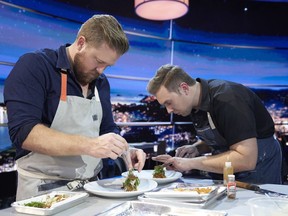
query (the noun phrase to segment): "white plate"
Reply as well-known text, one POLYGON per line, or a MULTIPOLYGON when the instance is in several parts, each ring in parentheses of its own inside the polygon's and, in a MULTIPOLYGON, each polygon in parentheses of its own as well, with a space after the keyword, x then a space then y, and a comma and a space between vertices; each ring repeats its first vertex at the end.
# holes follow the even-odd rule
POLYGON ((115 198, 118 197, 130 197, 137 196, 144 193, 152 190, 156 188, 158 183, 152 180, 144 179, 140 179, 140 183, 137 191, 130 191, 128 192, 123 190, 122 185, 126 178, 113 178, 111 179, 107 179, 90 182, 84 185, 84 189, 96 195, 115 198))
POLYGON ((38 196, 20 201, 14 202, 10 206, 14 207, 17 212, 36 215, 51 215, 59 212, 83 202, 89 195, 88 193, 84 192, 79 192, 59 191, 55 191, 48 194, 38 196), (68 198, 64 200, 54 204, 49 208, 41 208, 25 206, 25 204, 32 202, 42 202, 46 200, 47 200, 47 196, 53 197, 56 195, 66 195, 69 197, 68 198))
POLYGON ((184 200, 188 198, 193 198, 206 200, 209 196, 216 194, 216 188, 218 191, 219 187, 215 186, 195 187, 187 186, 183 186, 183 183, 173 183, 171 186, 164 188, 159 191, 155 192, 147 192, 144 194, 148 197, 155 198, 164 198, 168 199, 169 198, 178 199, 176 198, 184 200), (186 190, 190 190, 195 188, 203 188, 203 189, 207 188, 211 188, 211 191, 208 193, 199 193, 195 191, 186 191, 186 190), (185 191, 178 191, 174 189, 179 188, 186 189, 185 191))
MULTIPOLYGON (((155 181, 159 184, 169 183, 175 181, 180 178, 182 177, 182 173, 171 170, 165 170, 165 172, 166 178, 153 178, 153 174, 154 170, 143 170, 139 173, 138 171, 133 171, 134 175, 138 176, 138 178, 143 179, 150 179, 155 181)), ((127 177, 128 173, 128 171, 123 173, 122 172, 122 176, 127 177)))

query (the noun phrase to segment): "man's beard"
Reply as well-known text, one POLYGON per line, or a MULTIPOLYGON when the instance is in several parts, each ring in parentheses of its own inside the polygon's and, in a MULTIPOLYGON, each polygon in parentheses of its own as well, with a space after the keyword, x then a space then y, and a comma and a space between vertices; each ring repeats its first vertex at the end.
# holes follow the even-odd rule
POLYGON ((77 80, 80 84, 84 86, 90 83, 94 80, 98 78, 100 75, 97 71, 93 71, 93 73, 92 75, 92 71, 88 72, 83 72, 84 70, 83 63, 81 62, 86 61, 83 59, 85 59, 84 55, 77 53, 74 58, 74 60, 73 71, 77 80))

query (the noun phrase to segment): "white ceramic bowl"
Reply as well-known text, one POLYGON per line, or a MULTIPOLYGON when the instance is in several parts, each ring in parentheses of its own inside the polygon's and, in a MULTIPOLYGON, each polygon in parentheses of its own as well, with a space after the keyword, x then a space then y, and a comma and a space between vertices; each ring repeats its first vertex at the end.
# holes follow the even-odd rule
POLYGON ((259 197, 260 198, 253 198, 248 200, 248 205, 250 206, 251 214, 253 216, 288 216, 288 198, 259 197))

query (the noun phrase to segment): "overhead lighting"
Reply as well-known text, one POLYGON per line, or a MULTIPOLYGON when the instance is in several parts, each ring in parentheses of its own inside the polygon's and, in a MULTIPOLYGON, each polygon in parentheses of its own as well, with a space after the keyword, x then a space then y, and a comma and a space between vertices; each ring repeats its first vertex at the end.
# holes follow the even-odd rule
POLYGON ((143 18, 151 20, 170 20, 175 19, 181 17, 187 13, 189 8, 189 0, 135 0, 135 11, 137 15, 143 18))

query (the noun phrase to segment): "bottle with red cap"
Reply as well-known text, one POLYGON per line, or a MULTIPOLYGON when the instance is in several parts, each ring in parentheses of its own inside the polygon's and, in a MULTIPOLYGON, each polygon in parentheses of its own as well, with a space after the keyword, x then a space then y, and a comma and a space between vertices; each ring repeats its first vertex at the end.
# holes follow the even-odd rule
POLYGON ((236 188, 235 175, 228 175, 227 191, 227 195, 228 199, 235 199, 236 197, 236 188))

